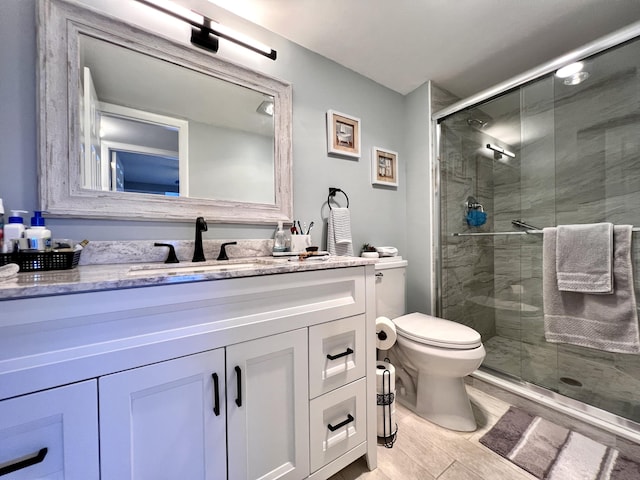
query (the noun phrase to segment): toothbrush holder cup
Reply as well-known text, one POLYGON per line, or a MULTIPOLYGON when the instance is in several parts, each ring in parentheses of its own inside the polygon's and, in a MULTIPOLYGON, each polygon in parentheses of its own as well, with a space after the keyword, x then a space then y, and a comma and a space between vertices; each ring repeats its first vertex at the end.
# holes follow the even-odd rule
POLYGON ((311 239, 311 235, 291 235, 291 242, 290 251, 296 253, 305 252, 307 247, 312 246, 311 239))

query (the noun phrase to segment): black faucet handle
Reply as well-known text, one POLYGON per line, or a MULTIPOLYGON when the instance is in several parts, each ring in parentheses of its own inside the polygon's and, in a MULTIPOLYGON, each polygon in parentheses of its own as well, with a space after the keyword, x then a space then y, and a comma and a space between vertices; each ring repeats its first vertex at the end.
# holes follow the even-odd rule
POLYGON ((217 258, 217 260, 229 260, 229 259, 226 252, 226 246, 231 245, 235 245, 238 243, 235 241, 231 242, 228 242, 224 243, 223 242, 220 248, 220 252, 217 258))
POLYGON ((176 255, 174 246, 170 244, 164 243, 160 243, 156 242, 153 246, 161 246, 168 247, 169 249, 168 255, 164 263, 179 263, 179 261, 176 255))

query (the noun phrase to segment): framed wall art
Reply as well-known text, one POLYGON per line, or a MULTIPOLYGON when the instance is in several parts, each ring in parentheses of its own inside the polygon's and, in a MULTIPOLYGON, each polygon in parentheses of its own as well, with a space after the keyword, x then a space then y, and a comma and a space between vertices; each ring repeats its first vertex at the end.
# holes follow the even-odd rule
POLYGON ((377 185, 382 185, 396 187, 398 186, 398 156, 397 152, 377 147, 373 147, 372 152, 372 165, 371 163, 372 184, 377 185))
POLYGON ((361 145, 360 138, 360 119, 356 118, 352 116, 331 110, 327 111, 327 141, 328 153, 345 156, 359 158, 361 145))

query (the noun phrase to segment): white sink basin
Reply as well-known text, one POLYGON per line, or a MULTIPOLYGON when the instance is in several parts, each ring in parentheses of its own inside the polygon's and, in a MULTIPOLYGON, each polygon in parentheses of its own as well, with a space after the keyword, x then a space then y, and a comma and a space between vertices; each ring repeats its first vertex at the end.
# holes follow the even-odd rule
POLYGON ((160 266, 140 265, 134 266, 129 269, 127 276, 132 277, 163 276, 195 275, 213 272, 221 272, 255 269, 265 265, 261 263, 248 262, 246 263, 204 264, 193 263, 185 264, 168 264, 160 266))

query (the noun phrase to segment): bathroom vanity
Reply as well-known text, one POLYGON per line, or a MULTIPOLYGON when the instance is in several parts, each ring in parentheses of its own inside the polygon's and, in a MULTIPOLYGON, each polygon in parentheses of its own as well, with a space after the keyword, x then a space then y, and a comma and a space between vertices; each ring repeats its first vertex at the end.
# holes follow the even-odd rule
MULTIPOLYGON (((374 267, 372 261, 354 258, 291 262, 269 258, 263 253, 223 264, 164 266, 158 258, 149 264, 88 264, 72 270, 19 274, 17 281, 0 282, 0 475, 3 479, 34 478, 123 480, 128 479, 326 479, 364 454, 371 469, 376 467, 374 267)), ((292 84, 233 63, 73 1, 39 0, 37 4, 39 110, 40 162, 39 177, 41 208, 53 215, 70 218, 187 220, 195 213, 220 223, 271 224, 292 218, 292 84), (191 136, 198 129, 237 145, 249 144, 244 136, 218 135, 236 127, 188 114, 193 109, 227 117, 240 113, 240 100, 250 106, 248 118, 256 118, 255 100, 271 102, 274 109, 266 132, 251 132, 253 141, 268 139, 268 155, 258 155, 259 164, 270 166, 261 182, 273 189, 260 199, 235 196, 243 188, 232 187, 234 196, 206 198, 195 180, 214 177, 199 169, 216 163, 196 161, 195 150, 178 148, 179 197, 122 191, 107 180, 108 160, 123 140, 113 139, 113 151, 104 150, 100 166, 88 157, 96 128, 95 108, 146 122, 152 113, 163 112, 175 119, 189 119, 191 136), (193 104, 183 101, 172 111, 162 103, 193 89, 171 87, 170 96, 158 89, 166 79, 178 83, 188 75, 197 77, 203 88, 193 104), (139 103, 148 96, 136 94, 133 68, 120 68, 126 64, 146 70, 142 90, 156 93, 147 105, 139 103), (114 78, 111 93, 91 92, 92 78, 114 78), (107 64, 111 54, 130 59, 107 64), (160 74, 144 66, 152 64, 167 70, 160 74)), ((119 261, 140 262, 140 251, 117 243, 119 261)), ((248 120, 238 120, 239 132, 248 133, 248 120)), ((208 181, 205 191, 223 193, 208 181)), ((239 175, 220 176, 222 184, 239 175)), ((81 253, 85 260, 95 242, 81 253)), ((166 251, 156 249, 153 255, 166 256, 166 251)), ((154 24, 143 17, 142 26, 154 24)), ((225 168, 240 163, 225 161, 225 168)))
POLYGON ((370 469, 376 468, 374 266, 368 259, 334 258, 319 262, 265 262, 257 267, 171 274, 154 271, 146 276, 126 265, 82 266, 70 271, 19 274, 19 279, 0 284, 0 469, 18 469, 4 478, 46 478, 119 480, 150 478, 229 479, 325 479, 365 454, 370 469))

